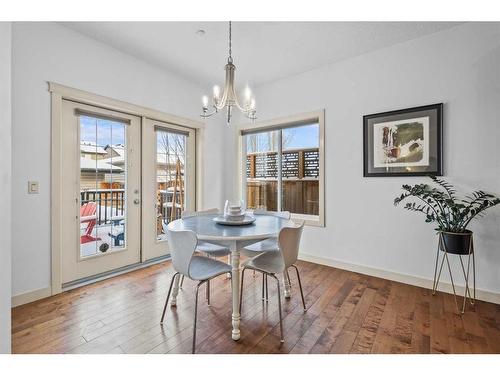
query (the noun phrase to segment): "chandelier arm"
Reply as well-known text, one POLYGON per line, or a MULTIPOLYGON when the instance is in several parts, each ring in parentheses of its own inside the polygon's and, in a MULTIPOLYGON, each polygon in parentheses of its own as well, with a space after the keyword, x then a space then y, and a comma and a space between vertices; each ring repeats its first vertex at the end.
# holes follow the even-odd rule
POLYGON ((224 94, 222 99, 216 103, 214 100, 214 105, 213 105, 217 112, 223 109, 226 105, 227 95, 224 94))
POLYGON ((210 112, 208 112, 208 110, 205 111, 201 114, 199 115, 203 118, 207 118, 210 117, 215 114, 218 113, 219 110, 214 106, 214 109, 210 112))
POLYGON ((234 101, 236 106, 241 112, 245 113, 249 113, 251 111, 250 108, 245 109, 245 108, 240 105, 238 99, 236 95, 235 96, 234 101))

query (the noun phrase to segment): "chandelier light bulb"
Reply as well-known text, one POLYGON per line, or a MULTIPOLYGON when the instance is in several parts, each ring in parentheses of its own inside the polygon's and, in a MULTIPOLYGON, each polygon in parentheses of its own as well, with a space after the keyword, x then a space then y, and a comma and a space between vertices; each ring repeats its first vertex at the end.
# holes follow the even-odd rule
POLYGON ((252 98, 250 104, 250 108, 251 110, 255 110, 256 108, 256 103, 255 98, 252 98))
POLYGON ((250 102, 252 93, 251 92, 251 88, 250 90, 249 86, 246 86, 244 93, 245 98, 245 102, 248 103, 250 102))
POLYGON ((218 85, 214 85, 213 90, 213 95, 214 99, 218 100, 220 97, 220 89, 218 85))
POLYGON ((204 95, 202 98, 202 101, 203 109, 208 109, 208 96, 204 95))

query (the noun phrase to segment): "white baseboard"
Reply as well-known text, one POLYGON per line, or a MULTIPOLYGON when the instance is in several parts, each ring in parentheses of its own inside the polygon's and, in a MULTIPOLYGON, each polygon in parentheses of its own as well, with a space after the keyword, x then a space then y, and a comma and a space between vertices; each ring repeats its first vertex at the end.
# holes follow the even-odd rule
MULTIPOLYGON (((156 264, 163 262, 166 260, 163 256, 162 258, 155 259, 129 267, 127 269, 114 272, 108 274, 104 276, 97 277, 93 279, 86 281, 61 289, 61 293, 62 292, 74 289, 83 286, 107 279, 126 273, 130 272, 156 264)), ((16 307, 22 305, 42 299, 53 295, 51 287, 47 287, 23 293, 12 297, 11 302, 12 307, 16 307)))
MULTIPOLYGON (((403 274, 367 266, 344 262, 329 258, 320 257, 306 253, 300 251, 298 259, 310 262, 320 264, 337 268, 393 281, 425 288, 432 289, 433 280, 415 276, 403 274)), ((484 290, 476 289, 476 299, 497 304, 500 304, 500 293, 484 290)), ((449 293, 453 293, 452 285, 446 282, 440 281, 438 288, 439 291, 449 293)), ((464 295, 465 287, 456 285, 455 286, 458 295, 464 295)))
POLYGON ((50 286, 43 288, 39 289, 12 296, 11 303, 12 307, 23 305, 41 299, 48 297, 52 295, 52 291, 50 286))

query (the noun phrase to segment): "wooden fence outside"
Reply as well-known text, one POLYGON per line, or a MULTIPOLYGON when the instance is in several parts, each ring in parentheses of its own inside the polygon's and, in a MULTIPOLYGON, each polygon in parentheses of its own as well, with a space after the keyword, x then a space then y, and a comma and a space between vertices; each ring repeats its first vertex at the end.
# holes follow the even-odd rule
MULTIPOLYGON (((282 209, 295 213, 314 215, 319 215, 319 148, 291 150, 282 152, 282 209)), ((247 190, 247 202, 248 208, 255 208, 264 207, 269 210, 277 210, 278 168, 278 152, 258 153, 248 154, 246 162, 247 190)))

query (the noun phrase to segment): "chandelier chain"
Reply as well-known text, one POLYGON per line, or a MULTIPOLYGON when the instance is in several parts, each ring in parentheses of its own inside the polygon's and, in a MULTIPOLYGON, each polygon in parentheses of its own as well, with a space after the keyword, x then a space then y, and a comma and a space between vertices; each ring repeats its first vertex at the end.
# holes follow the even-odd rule
POLYGON ((231 21, 229 21, 229 59, 232 63, 232 34, 231 21))

